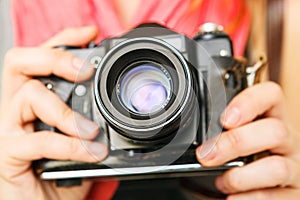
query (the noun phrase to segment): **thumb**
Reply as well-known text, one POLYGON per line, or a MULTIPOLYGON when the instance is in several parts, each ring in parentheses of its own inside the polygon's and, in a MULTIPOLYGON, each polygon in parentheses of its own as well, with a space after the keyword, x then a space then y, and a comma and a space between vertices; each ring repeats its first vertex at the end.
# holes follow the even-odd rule
POLYGON ((43 47, 52 47, 64 45, 69 46, 81 46, 87 44, 92 41, 95 40, 98 34, 98 30, 97 27, 93 26, 87 26, 85 27, 69 28, 65 29, 57 34, 41 45, 43 47))

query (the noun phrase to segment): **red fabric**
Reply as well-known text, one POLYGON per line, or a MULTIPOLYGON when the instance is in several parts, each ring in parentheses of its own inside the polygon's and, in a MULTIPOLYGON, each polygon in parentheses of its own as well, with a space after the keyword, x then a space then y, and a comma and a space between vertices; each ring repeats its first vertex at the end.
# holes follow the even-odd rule
POLYGON ((111 181, 109 182, 98 182, 94 183, 93 187, 92 188, 89 195, 86 200, 107 200, 111 199, 115 192, 119 184, 119 182, 117 181, 111 181))
MULTIPOLYGON (((118 16, 113 0, 39 0, 13 0, 12 6, 15 36, 15 44, 18 46, 34 46, 41 43, 63 29, 69 27, 75 27, 87 25, 98 25, 100 32, 98 42, 105 38, 118 35, 127 31, 122 25, 118 16)), ((195 34, 200 26, 205 22, 214 22, 224 26, 229 33, 233 41, 234 51, 236 56, 243 55, 248 34, 249 20, 249 15, 244 2, 240 0, 153 0, 142 0, 134 16, 131 26, 132 27, 145 22, 156 22, 164 25, 178 32, 183 33, 191 37, 195 34), (195 8, 191 8, 191 1, 200 2, 199 6, 195 8)))
MULTIPOLYGON (((124 28, 118 16, 113 0, 12 0, 12 17, 13 15, 15 46, 35 46, 45 41, 58 32, 68 27, 77 27, 89 25, 98 25, 100 33, 98 38, 98 42, 104 38, 116 36, 128 31, 128 28, 124 28)), ((185 34, 190 37, 193 37, 203 23, 208 22, 213 22, 222 25, 229 34, 233 41, 233 46, 236 57, 243 55, 247 39, 249 26, 249 14, 244 2, 241 0, 142 0, 134 16, 131 27, 147 22, 156 22, 164 25, 177 32, 185 34), (193 7, 193 3, 201 1, 199 6, 193 7)), ((114 181, 111 182, 100 182, 95 184, 88 199, 90 200, 97 199, 105 200, 111 198, 117 188, 118 182, 114 181)))

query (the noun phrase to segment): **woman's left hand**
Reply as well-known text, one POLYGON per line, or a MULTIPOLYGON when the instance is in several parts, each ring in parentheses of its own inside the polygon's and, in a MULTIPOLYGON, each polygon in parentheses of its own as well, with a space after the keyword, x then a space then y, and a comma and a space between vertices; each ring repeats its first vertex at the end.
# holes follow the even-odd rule
POLYGON ((283 94, 280 87, 274 83, 270 82, 265 82, 247 89, 236 96, 229 104, 221 118, 221 122, 227 131, 221 134, 217 141, 215 138, 205 143, 197 149, 197 157, 201 164, 208 166, 215 166, 223 164, 238 157, 245 156, 265 151, 269 151, 271 155, 257 160, 242 167, 232 168, 217 178, 216 183, 217 188, 226 194, 230 200, 237 199, 241 200, 248 199, 299 199, 300 195, 300 133, 292 128, 285 113, 283 94), (210 152, 206 154, 203 152, 210 152))

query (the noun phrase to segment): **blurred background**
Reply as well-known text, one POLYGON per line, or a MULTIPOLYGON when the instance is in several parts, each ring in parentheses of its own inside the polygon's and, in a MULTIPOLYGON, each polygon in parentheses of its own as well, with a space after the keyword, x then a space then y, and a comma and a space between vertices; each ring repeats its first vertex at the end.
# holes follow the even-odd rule
MULTIPOLYGON (((3 58, 7 50, 12 47, 13 43, 13 36, 11 19, 10 12, 10 0, 0 0, 0 64, 1 71, 0 69, 0 75, 2 74, 3 58)), ((1 81, 0 83, 1 85, 1 81)))

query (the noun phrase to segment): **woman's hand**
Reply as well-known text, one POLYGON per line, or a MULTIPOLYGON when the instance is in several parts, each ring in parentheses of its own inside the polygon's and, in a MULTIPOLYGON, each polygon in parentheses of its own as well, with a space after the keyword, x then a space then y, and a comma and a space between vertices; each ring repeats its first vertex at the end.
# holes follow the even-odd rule
POLYGON ((71 81, 79 80, 80 81, 88 79, 93 73, 93 70, 87 70, 79 73, 83 61, 69 53, 59 49, 51 48, 60 45, 66 45, 81 46, 86 44, 95 39, 97 35, 97 29, 94 27, 83 27, 85 28, 68 29, 58 34, 38 48, 15 48, 9 51, 6 55, 4 64, 2 84, 2 93, 0 117, 0 195, 0 199, 84 199, 90 189, 91 183, 85 181, 82 186, 78 186, 70 188, 56 188, 53 182, 41 182, 34 174, 31 167, 32 161, 44 158, 63 160, 73 160, 87 162, 94 162, 102 160, 107 155, 107 150, 105 146, 91 141, 98 133, 99 129, 97 125, 71 110, 60 98, 50 91, 39 81, 32 78, 35 76, 48 76, 53 74, 71 81), (43 131, 35 132, 33 128, 33 122, 38 118, 48 125, 56 127, 65 134, 56 133, 48 131, 43 131), (74 116, 77 119, 75 124, 74 116))
POLYGON ((291 127, 285 113, 282 91, 278 85, 270 82, 265 82, 252 87, 245 90, 235 97, 229 104, 221 118, 221 122, 228 131, 222 133, 218 140, 213 139, 199 147, 197 151, 198 160, 205 166, 216 166, 241 156, 246 156, 264 151, 269 151, 271 155, 257 160, 242 167, 230 169, 216 179, 216 186, 223 192, 227 194, 230 200, 236 199, 240 200, 249 199, 299 199, 300 195, 300 134, 291 127))

